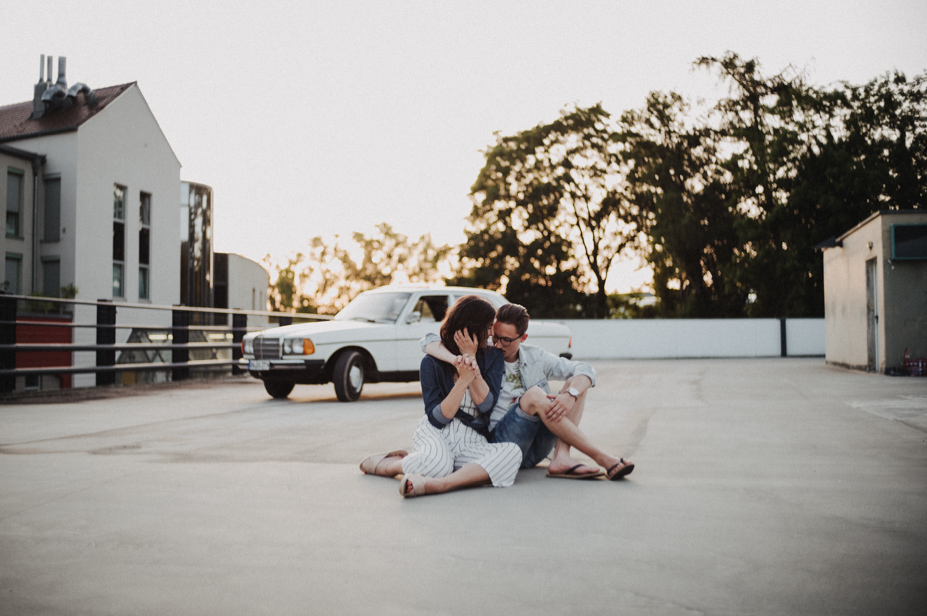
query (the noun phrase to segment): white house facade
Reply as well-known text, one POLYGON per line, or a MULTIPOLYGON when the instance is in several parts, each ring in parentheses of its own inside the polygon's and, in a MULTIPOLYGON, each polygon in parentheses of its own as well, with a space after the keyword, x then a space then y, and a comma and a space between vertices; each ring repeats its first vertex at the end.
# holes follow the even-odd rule
MULTIPOLYGON (((82 83, 67 86, 64 58, 59 58, 58 80, 51 80, 52 60, 48 59, 48 79, 45 75, 43 56, 39 78, 30 101, 0 107, 0 202, 7 223, 0 254, 4 261, 2 284, 7 292, 22 295, 72 296, 80 300, 110 300, 120 304, 171 306, 183 303, 181 290, 182 260, 178 230, 181 164, 136 83, 93 89, 82 83)), ((171 327, 170 311, 134 311, 131 322, 154 327, 171 327)), ((93 307, 75 305, 75 322, 93 322, 93 307)), ((76 329, 73 342, 92 344, 93 330, 76 329)), ((92 352, 76 352, 73 365, 91 364, 96 360, 92 352)), ((246 294, 256 293, 257 278, 249 273, 246 294)), ((91 384, 94 375, 79 375, 74 385, 91 384)), ((121 330, 117 342, 124 342, 129 333, 121 330)), ((266 307, 267 285, 260 306, 266 307)), ((188 305, 212 306, 207 302, 188 305)))
MULTIPOLYGON (((45 162, 38 215, 38 261, 47 263, 58 260, 61 285, 74 285, 80 299, 103 299, 171 305, 179 301, 179 274, 176 239, 177 217, 176 195, 180 179, 180 164, 135 83, 103 89, 105 107, 64 130, 43 135, 43 118, 31 121, 35 130, 12 140, 1 138, 21 149, 45 155, 45 162), (47 193, 57 188, 58 205, 58 229, 51 229, 44 224, 55 208, 47 193)), ((28 293, 41 292, 46 286, 41 280, 37 289, 26 286, 21 290, 28 293)))

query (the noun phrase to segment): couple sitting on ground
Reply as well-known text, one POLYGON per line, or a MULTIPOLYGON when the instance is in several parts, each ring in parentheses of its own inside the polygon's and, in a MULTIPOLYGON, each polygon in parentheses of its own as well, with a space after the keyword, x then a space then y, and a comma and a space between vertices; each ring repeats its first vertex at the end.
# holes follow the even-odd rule
POLYGON ((412 453, 400 450, 368 457, 359 466, 364 473, 390 477, 403 474, 399 492, 406 497, 439 493, 470 486, 491 484, 499 488, 512 485, 519 468, 532 468, 550 455, 548 477, 586 479, 604 476, 611 480, 623 478, 635 468, 633 462, 609 455, 594 446, 577 427, 583 412, 587 389, 595 385, 595 370, 588 364, 558 357, 538 347, 526 344, 529 315, 524 307, 514 304, 503 305, 496 313, 489 302, 475 295, 464 296, 449 310, 437 336, 429 333, 421 342, 426 355, 421 364, 420 377, 426 412, 414 433, 412 453), (590 457, 599 467, 578 463, 571 456, 571 446, 590 457), (552 394, 547 383, 552 380, 565 381, 557 395, 552 394), (486 344, 491 334, 493 346, 486 344))

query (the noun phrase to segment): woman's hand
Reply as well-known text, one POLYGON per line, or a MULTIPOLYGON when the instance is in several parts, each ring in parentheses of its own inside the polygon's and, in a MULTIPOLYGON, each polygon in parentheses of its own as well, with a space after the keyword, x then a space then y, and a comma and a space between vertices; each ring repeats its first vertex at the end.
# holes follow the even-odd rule
POLYGON ((462 356, 470 356, 471 358, 475 358, 478 348, 478 338, 475 334, 471 336, 466 328, 465 328, 454 333, 454 340, 458 347, 462 356))
POLYGON ((463 381, 468 387, 480 374, 480 370, 475 358, 463 356, 456 362, 456 366, 459 377, 459 381, 463 381))

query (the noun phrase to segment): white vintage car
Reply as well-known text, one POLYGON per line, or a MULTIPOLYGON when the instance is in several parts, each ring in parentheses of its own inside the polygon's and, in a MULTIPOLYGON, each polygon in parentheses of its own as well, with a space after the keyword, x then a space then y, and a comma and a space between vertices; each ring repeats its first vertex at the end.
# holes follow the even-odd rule
MULTIPOLYGON (((468 294, 478 294, 497 307, 509 303, 501 294, 491 291, 458 287, 416 286, 389 286, 362 293, 331 320, 285 326, 245 335, 242 343, 243 359, 247 361, 249 374, 264 381, 265 390, 274 398, 286 398, 297 384, 321 384, 333 382, 338 400, 357 401, 366 382, 410 382, 419 380, 419 367, 423 356, 419 342, 426 333, 437 332, 448 308, 459 298, 468 294)), ((532 320, 528 326, 529 342, 558 355, 570 357, 571 339, 568 327, 560 323, 532 320)))

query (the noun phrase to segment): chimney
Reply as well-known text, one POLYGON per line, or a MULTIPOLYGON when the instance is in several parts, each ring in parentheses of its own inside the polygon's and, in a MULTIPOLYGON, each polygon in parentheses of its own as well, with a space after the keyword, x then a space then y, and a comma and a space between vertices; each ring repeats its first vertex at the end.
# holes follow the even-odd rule
MULTIPOLYGON (((46 80, 44 71, 45 63, 45 56, 43 53, 40 60, 40 77, 38 82, 34 88, 33 111, 32 118, 37 119, 43 117, 45 110, 45 105, 42 101, 42 97, 47 89, 49 84, 46 80)), ((52 60, 50 56, 48 57, 49 78, 51 73, 51 64, 52 60)))
POLYGON ((71 104, 67 99, 67 85, 65 73, 66 63, 66 57, 59 57, 59 63, 58 78, 55 83, 51 83, 51 73, 52 61, 49 55, 48 64, 48 70, 47 87, 45 91, 42 95, 41 100, 45 105, 44 113, 65 108, 71 104))
POLYGON ((39 81, 35 86, 32 119, 38 119, 49 113, 67 109, 76 104, 78 94, 84 93, 85 104, 92 107, 98 103, 98 98, 91 88, 82 83, 76 83, 69 89, 67 85, 66 72, 66 57, 58 57, 59 63, 57 82, 52 83, 52 56, 47 56, 47 75, 43 72, 46 56, 42 55, 40 62, 40 76, 39 81))
MULTIPOLYGON (((58 77, 56 84, 67 90, 67 83, 65 74, 66 70, 66 57, 59 56, 58 77)), ((49 73, 49 81, 51 77, 49 73)))

